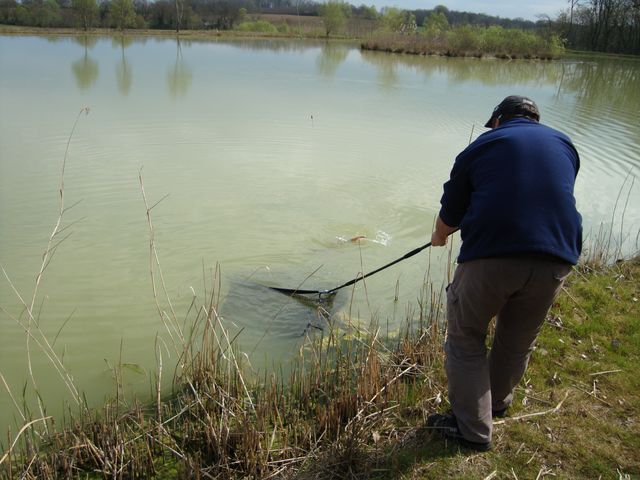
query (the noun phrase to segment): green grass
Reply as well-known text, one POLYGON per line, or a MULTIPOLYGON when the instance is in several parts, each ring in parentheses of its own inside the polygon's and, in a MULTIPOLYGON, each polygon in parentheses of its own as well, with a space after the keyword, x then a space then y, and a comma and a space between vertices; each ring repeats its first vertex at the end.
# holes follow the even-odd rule
POLYGON ((568 479, 640 478, 640 296, 640 258, 586 274, 576 271, 556 303, 538 340, 538 344, 509 414, 510 418, 551 410, 568 394, 558 411, 517 421, 507 419, 504 424, 496 425, 494 436, 494 451, 480 456, 458 455, 453 448, 448 460, 421 459, 418 451, 415 464, 398 478, 485 478, 495 471, 498 478, 538 478, 539 474, 568 479))

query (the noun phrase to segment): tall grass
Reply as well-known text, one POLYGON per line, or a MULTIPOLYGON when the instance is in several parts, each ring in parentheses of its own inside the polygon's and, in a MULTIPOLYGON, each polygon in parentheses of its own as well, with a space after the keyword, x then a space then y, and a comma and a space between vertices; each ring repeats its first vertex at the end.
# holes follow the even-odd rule
POLYGON ((616 262, 628 258, 640 255, 640 228, 627 225, 625 220, 627 209, 632 192, 635 186, 635 177, 631 170, 626 177, 616 196, 615 202, 611 214, 610 221, 599 225, 596 231, 588 232, 585 241, 585 248, 578 267, 584 271, 599 271, 616 262))
POLYGON ((79 415, 69 415, 59 426, 48 419, 49 433, 42 441, 36 425, 26 425, 29 434, 10 441, 13 445, 0 465, 6 478, 81 478, 88 474, 104 478, 151 478, 169 473, 179 478, 272 478, 293 472, 314 471, 314 476, 348 471, 355 461, 362 468, 367 465, 370 439, 376 436, 381 443, 395 434, 403 416, 415 414, 416 405, 435 406, 443 391, 442 362, 441 305, 436 302, 422 308, 394 339, 382 339, 379 327, 338 329, 334 318, 323 333, 307 340, 301 348, 290 374, 266 373, 260 378, 248 379, 233 340, 229 338, 215 305, 216 291, 211 291, 206 304, 199 305, 194 311, 182 353, 174 390, 165 394, 159 391, 154 404, 136 404, 124 410, 115 401, 96 411, 83 410, 79 415), (323 455, 320 471, 314 460, 323 455))

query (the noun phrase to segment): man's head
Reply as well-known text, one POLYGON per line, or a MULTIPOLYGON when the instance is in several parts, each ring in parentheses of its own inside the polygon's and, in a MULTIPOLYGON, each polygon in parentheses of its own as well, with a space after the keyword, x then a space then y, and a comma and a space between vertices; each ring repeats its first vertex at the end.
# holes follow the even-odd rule
POLYGON ((512 95, 505 98, 499 105, 495 107, 490 118, 484 126, 488 128, 494 128, 499 124, 504 122, 512 118, 520 117, 524 117, 539 121, 540 115, 537 105, 529 98, 521 96, 512 95))

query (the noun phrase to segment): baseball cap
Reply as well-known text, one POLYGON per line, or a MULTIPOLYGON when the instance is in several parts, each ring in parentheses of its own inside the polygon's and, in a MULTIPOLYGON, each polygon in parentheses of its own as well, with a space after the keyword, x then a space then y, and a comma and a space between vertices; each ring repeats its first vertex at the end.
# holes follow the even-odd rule
POLYGON ((533 100, 522 96, 513 95, 505 98, 500 104, 495 107, 489 120, 486 122, 485 127, 490 128, 492 122, 495 118, 499 118, 505 115, 516 116, 526 116, 534 118, 538 121, 540 117, 540 114, 537 106, 533 100))

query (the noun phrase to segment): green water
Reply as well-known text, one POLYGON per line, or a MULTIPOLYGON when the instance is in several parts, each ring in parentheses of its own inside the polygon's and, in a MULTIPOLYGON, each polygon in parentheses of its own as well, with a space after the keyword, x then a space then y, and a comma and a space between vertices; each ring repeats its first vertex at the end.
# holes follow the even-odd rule
MULTIPOLYGON (((625 239, 624 251, 636 251, 640 222, 640 188, 629 188, 640 167, 640 61, 583 57, 549 63, 413 57, 364 52, 350 45, 281 41, 181 41, 162 39, 0 37, 0 263, 9 279, 0 276, 0 371, 19 402, 24 384, 33 398, 25 333, 26 315, 16 292, 30 305, 44 250, 58 215, 61 168, 71 129, 80 109, 89 106, 90 114, 81 117, 70 144, 64 179, 65 206, 63 238, 44 274, 34 303, 40 327, 78 386, 93 405, 115 390, 110 366, 120 362, 132 365, 125 374, 126 391, 149 392, 159 344, 165 366, 176 361, 169 334, 158 315, 151 288, 148 226, 139 180, 140 171, 150 205, 164 198, 152 211, 156 245, 169 295, 177 317, 183 321, 195 292, 200 303, 216 263, 221 268, 220 313, 230 330, 240 333, 239 344, 255 368, 288 360, 304 341, 304 334, 325 326, 312 309, 259 286, 263 284, 310 288, 330 288, 392 260, 428 241, 441 193, 455 155, 479 134, 493 106, 510 93, 534 97, 542 112, 542 121, 571 135, 583 159, 575 194, 588 232, 610 226, 625 239), (359 245, 344 240, 358 235, 367 236, 359 245)), ((438 287, 445 277, 446 252, 441 249, 423 253, 375 276, 336 298, 330 313, 393 328, 415 309, 427 271, 438 287)), ((55 414, 71 395, 34 340, 28 344, 35 380, 49 411, 55 414)), ((0 386, 0 428, 20 417, 5 388, 0 386)))

